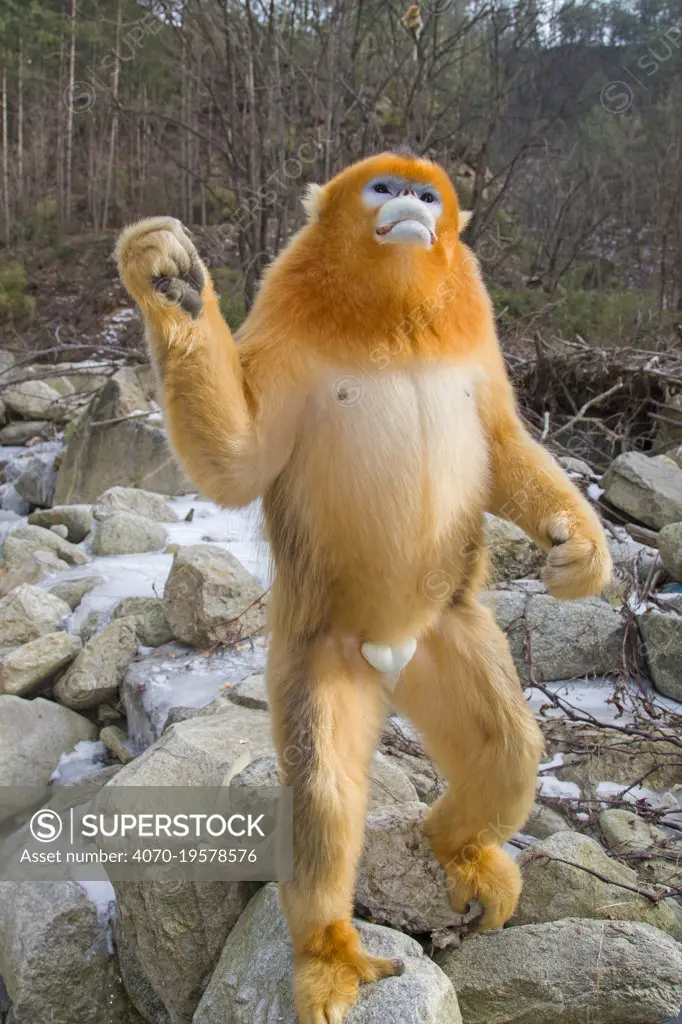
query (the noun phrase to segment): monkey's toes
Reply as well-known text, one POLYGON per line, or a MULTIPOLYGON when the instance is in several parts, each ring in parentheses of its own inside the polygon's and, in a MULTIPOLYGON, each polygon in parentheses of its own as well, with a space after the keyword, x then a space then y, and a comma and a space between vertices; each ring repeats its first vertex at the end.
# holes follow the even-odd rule
POLYGON ((385 958, 375 957, 365 954, 364 961, 366 963, 357 965, 361 981, 366 982, 371 982, 380 980, 384 978, 402 976, 405 972, 406 968, 403 960, 399 958, 385 958))

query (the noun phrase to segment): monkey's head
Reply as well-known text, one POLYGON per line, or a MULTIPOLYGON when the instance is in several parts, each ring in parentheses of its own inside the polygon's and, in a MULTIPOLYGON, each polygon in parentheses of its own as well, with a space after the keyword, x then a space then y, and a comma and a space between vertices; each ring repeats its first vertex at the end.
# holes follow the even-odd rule
POLYGON ((354 252, 355 260, 367 255, 379 260, 391 259, 389 254, 406 249, 431 253, 437 259, 449 254, 468 218, 460 212, 455 190, 446 173, 440 166, 428 160, 410 156, 387 153, 358 162, 337 176, 324 187, 312 186, 305 203, 310 221, 318 224, 323 233, 333 232, 337 240, 342 239, 345 252, 354 252))
POLYGON ((338 353, 350 344, 369 350, 394 333, 411 310, 429 310, 424 325, 410 327, 411 344, 425 351, 449 344, 455 330, 463 336, 480 334, 479 326, 488 314, 487 300, 474 257, 459 237, 469 217, 460 211, 455 190, 444 169, 433 162, 410 155, 387 153, 355 163, 322 186, 310 186, 304 203, 309 221, 268 269, 248 323, 254 333, 261 329, 260 317, 287 325, 297 336, 314 340, 338 353))

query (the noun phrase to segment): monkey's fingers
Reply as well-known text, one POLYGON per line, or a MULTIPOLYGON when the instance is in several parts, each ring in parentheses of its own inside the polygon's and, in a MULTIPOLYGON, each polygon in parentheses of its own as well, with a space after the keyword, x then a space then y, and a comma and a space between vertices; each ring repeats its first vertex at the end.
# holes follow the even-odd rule
POLYGON ((205 285, 207 276, 195 246, 180 221, 168 216, 144 219, 124 230, 119 239, 116 250, 120 276, 127 290, 145 313, 152 313, 154 309, 176 307, 194 318, 198 317, 203 307, 201 295, 205 285))

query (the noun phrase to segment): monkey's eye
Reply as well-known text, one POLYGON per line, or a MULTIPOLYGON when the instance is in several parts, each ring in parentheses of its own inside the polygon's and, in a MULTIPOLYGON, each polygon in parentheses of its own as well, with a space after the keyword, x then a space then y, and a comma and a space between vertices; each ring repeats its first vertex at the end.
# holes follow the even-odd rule
POLYGON ((389 188, 386 184, 382 183, 376 183, 373 187, 373 191, 378 194, 391 194, 389 188))
POLYGON ((432 192, 426 191, 421 194, 420 198, 423 202, 431 204, 436 202, 436 197, 432 192))

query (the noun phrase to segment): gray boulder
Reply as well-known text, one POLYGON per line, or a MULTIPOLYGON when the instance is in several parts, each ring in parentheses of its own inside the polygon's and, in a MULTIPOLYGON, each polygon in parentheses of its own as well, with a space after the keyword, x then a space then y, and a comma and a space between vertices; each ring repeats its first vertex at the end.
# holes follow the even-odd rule
MULTIPOLYGON (((135 956, 154 991, 174 1022, 189 1021, 216 964, 226 937, 257 887, 248 882, 187 881, 168 883, 115 883, 122 927, 135 956)), ((172 725, 158 742, 124 768, 111 783, 109 787, 192 786, 224 785, 235 769, 264 753, 274 754, 268 715, 262 711, 226 703, 220 711, 172 725)))
POLYGON ((49 593, 59 598, 67 603, 72 610, 76 609, 85 595, 98 586, 105 582, 104 578, 96 575, 91 575, 57 582, 49 588, 49 593))
POLYGON ((4 597, 16 588, 23 584, 33 584, 41 582, 48 575, 69 569, 68 565, 53 552, 48 550, 37 550, 17 566, 7 571, 0 581, 0 597, 4 597))
POLYGON ((682 938, 682 911, 670 900, 653 903, 645 897, 637 895, 638 880, 636 871, 608 857, 598 842, 578 832, 559 832, 520 854, 517 862, 523 873, 524 885, 513 923, 519 925, 540 923, 573 917, 631 921, 649 924, 668 933, 679 942, 682 938))
POLYGON ((629 866, 637 870, 638 874, 646 880, 658 884, 676 885, 679 871, 678 865, 682 862, 682 838, 677 834, 672 834, 646 821, 633 812, 623 809, 611 808, 602 812, 599 817, 599 826, 605 842, 614 856, 626 858, 629 866))
POLYGON ((54 454, 36 454, 23 462, 23 472, 15 482, 16 490, 28 504, 44 508, 51 505, 56 484, 57 475, 54 454))
POLYGON ((68 532, 67 539, 74 544, 79 544, 91 532, 93 524, 93 518, 87 506, 71 505, 65 506, 58 506, 33 512, 29 517, 29 524, 49 529, 55 525, 61 525, 66 527, 68 532))
POLYGON ((164 593, 167 619, 174 635, 180 640, 193 646, 202 648, 251 636, 263 630, 265 623, 262 589, 234 556, 215 545, 201 544, 182 548, 175 555, 164 593))
MULTIPOLYGON (((77 743, 97 738, 97 728, 84 717, 43 698, 28 700, 12 695, 0 695, 0 787, 42 787, 47 785, 62 755, 72 750, 77 743)), ((0 822, 23 809, 32 794, 15 789, 7 789, 0 792, 0 822)))
POLYGON ((115 513, 122 512, 131 513, 158 522, 178 522, 178 516, 165 499, 164 495, 140 489, 116 486, 109 489, 99 496, 93 508, 93 516, 98 520, 102 520, 115 513))
MULTIPOLYGON (((255 896, 227 939, 219 962, 193 1019, 193 1024, 268 1024, 276 1021, 282 1024, 296 1024, 291 988, 292 956, 286 925, 280 910, 276 888, 269 884, 255 896)), ((361 986, 358 1004, 345 1019, 345 1024, 385 1024, 390 1021, 412 1024, 462 1024, 455 990, 443 973, 425 954, 417 942, 403 934, 363 922, 356 922, 363 942, 371 954, 386 957, 401 957, 407 968, 402 976, 361 986)))
POLYGON ((26 525, 15 528, 6 539, 3 546, 3 553, 6 565, 9 569, 17 567, 27 560, 37 551, 51 551, 69 565, 76 566, 86 564, 89 560, 87 555, 78 547, 58 536, 48 529, 33 525, 26 525))
POLYGON ((514 523, 489 514, 485 514, 485 541, 488 547, 492 579, 496 581, 518 579, 537 575, 546 560, 546 554, 514 523))
MULTIPOLYGON (((141 1020, 131 1007, 118 975, 117 964, 111 953, 106 908, 93 902, 84 888, 74 882, 0 882, 0 971, 11 999, 13 1024, 90 1024, 132 1024, 141 1020)), ((111 888, 100 882, 90 890, 98 898, 111 888)))
POLYGON ((139 515, 125 512, 116 512, 99 522, 94 536, 92 548, 94 554, 103 556, 141 553, 160 550, 165 546, 167 539, 166 531, 162 525, 139 515))
POLYGON ((116 785, 158 786, 167 785, 223 785, 226 779, 256 758, 268 754, 274 754, 269 717, 265 712, 232 704, 224 700, 216 709, 174 724, 165 731, 161 738, 122 771, 115 781, 116 785))
POLYGON ((10 413, 28 421, 49 420, 64 421, 64 409, 60 402, 60 394, 45 381, 41 380, 27 380, 20 383, 13 384, 5 389, 3 393, 3 400, 10 413))
POLYGON ((249 676, 229 689, 228 696, 230 700, 245 707, 257 708, 268 711, 268 698, 264 674, 260 673, 249 676))
POLYGON ((356 901, 364 914, 376 922, 419 934, 462 924, 472 916, 455 914, 450 904, 445 873, 432 852, 424 833, 424 819, 428 810, 424 804, 413 803, 382 807, 369 813, 366 822, 364 847, 358 872, 356 901))
POLYGON ((184 881, 141 883, 119 881, 114 883, 119 911, 120 926, 130 952, 151 989, 156 1003, 162 1007, 162 1013, 151 1019, 157 1024, 165 1012, 174 1024, 189 1024, 221 954, 226 939, 258 888, 258 883, 207 881, 184 881))
MULTIPOLYGON (((526 619, 532 646, 532 658, 536 679, 548 681, 575 678, 589 674, 604 674, 618 669, 622 663, 622 648, 625 626, 621 614, 600 598, 587 598, 571 601, 559 601, 549 595, 534 595, 529 599, 526 611, 526 619)), ((529 675, 527 660, 517 666, 523 679, 529 675)))
POLYGON ((131 944, 127 939, 117 914, 114 926, 115 946, 122 980, 126 991, 133 1004, 137 1009, 146 1024, 171 1024, 171 1019, 163 1003, 154 990, 144 973, 138 958, 131 944))
POLYGON ((560 601, 547 594, 500 589, 481 593, 481 600, 493 613, 499 626, 506 634, 517 670, 523 681, 527 681, 530 675, 529 658, 531 654, 535 678, 541 682, 575 678, 589 674, 604 674, 617 670, 621 665, 623 640, 625 625, 619 613, 607 602, 599 598, 587 598, 570 601, 560 601))
POLYGON ((651 611, 637 616, 637 623, 644 641, 646 657, 653 682, 657 690, 664 695, 682 702, 682 617, 672 614, 662 614, 656 611, 651 611))
POLYGON ((571 827, 567 821, 559 812, 548 806, 536 801, 533 806, 529 816, 521 830, 525 834, 540 839, 544 839, 558 832, 570 831, 571 827))
POLYGON ((31 696, 49 684, 56 674, 71 663, 80 650, 80 644, 65 632, 54 632, 42 636, 13 650, 0 659, 0 693, 14 694, 18 696, 31 696))
POLYGON ((384 755, 381 751, 376 751, 373 756, 370 768, 370 792, 368 808, 370 812, 385 806, 403 804, 419 804, 419 797, 414 785, 405 771, 395 760, 384 755))
POLYGON ((682 521, 664 526, 660 531, 658 537, 659 551, 664 566, 673 578, 677 580, 682 580, 682 521))
POLYGON ((47 420, 15 421, 7 424, 0 429, 0 445, 22 445, 35 438, 48 437, 53 430, 53 424, 47 420))
POLYGON ((164 494, 178 494, 193 490, 176 463, 168 447, 165 431, 134 414, 155 411, 152 403, 155 386, 154 375, 149 367, 126 367, 110 378, 81 417, 70 427, 67 447, 59 469, 54 501, 58 504, 90 503, 96 501, 107 489, 116 486, 147 488, 164 494))
POLYGON ((682 946, 648 924, 572 919, 508 929, 492 935, 471 936, 440 959, 441 968, 455 986, 465 1024, 587 1024, 656 1024, 677 1013, 682 999, 682 946))
POLYGON ((106 627, 89 641, 70 667, 60 679, 54 689, 55 697, 65 706, 78 710, 94 707, 115 697, 125 668, 134 657, 137 651, 136 623, 134 618, 119 620, 106 627))
POLYGON ((682 470, 648 457, 640 452, 629 452, 621 455, 612 463, 604 478, 603 485, 606 499, 613 505, 630 516, 658 530, 668 524, 682 521, 682 470))
POLYGON ((137 632, 140 642, 146 646, 159 647, 173 640, 173 635, 166 618, 164 601, 160 598, 125 598, 117 605, 113 615, 114 621, 122 617, 134 617, 137 621, 137 632))
POLYGON ((63 629, 66 618, 70 615, 70 608, 65 602, 38 587, 28 584, 21 584, 0 600, 0 648, 24 644, 45 634, 63 629))
POLYGON ((115 757, 124 765, 129 763, 136 756, 129 739, 123 730, 115 725, 110 725, 105 727, 101 730, 99 738, 111 753, 115 757))

